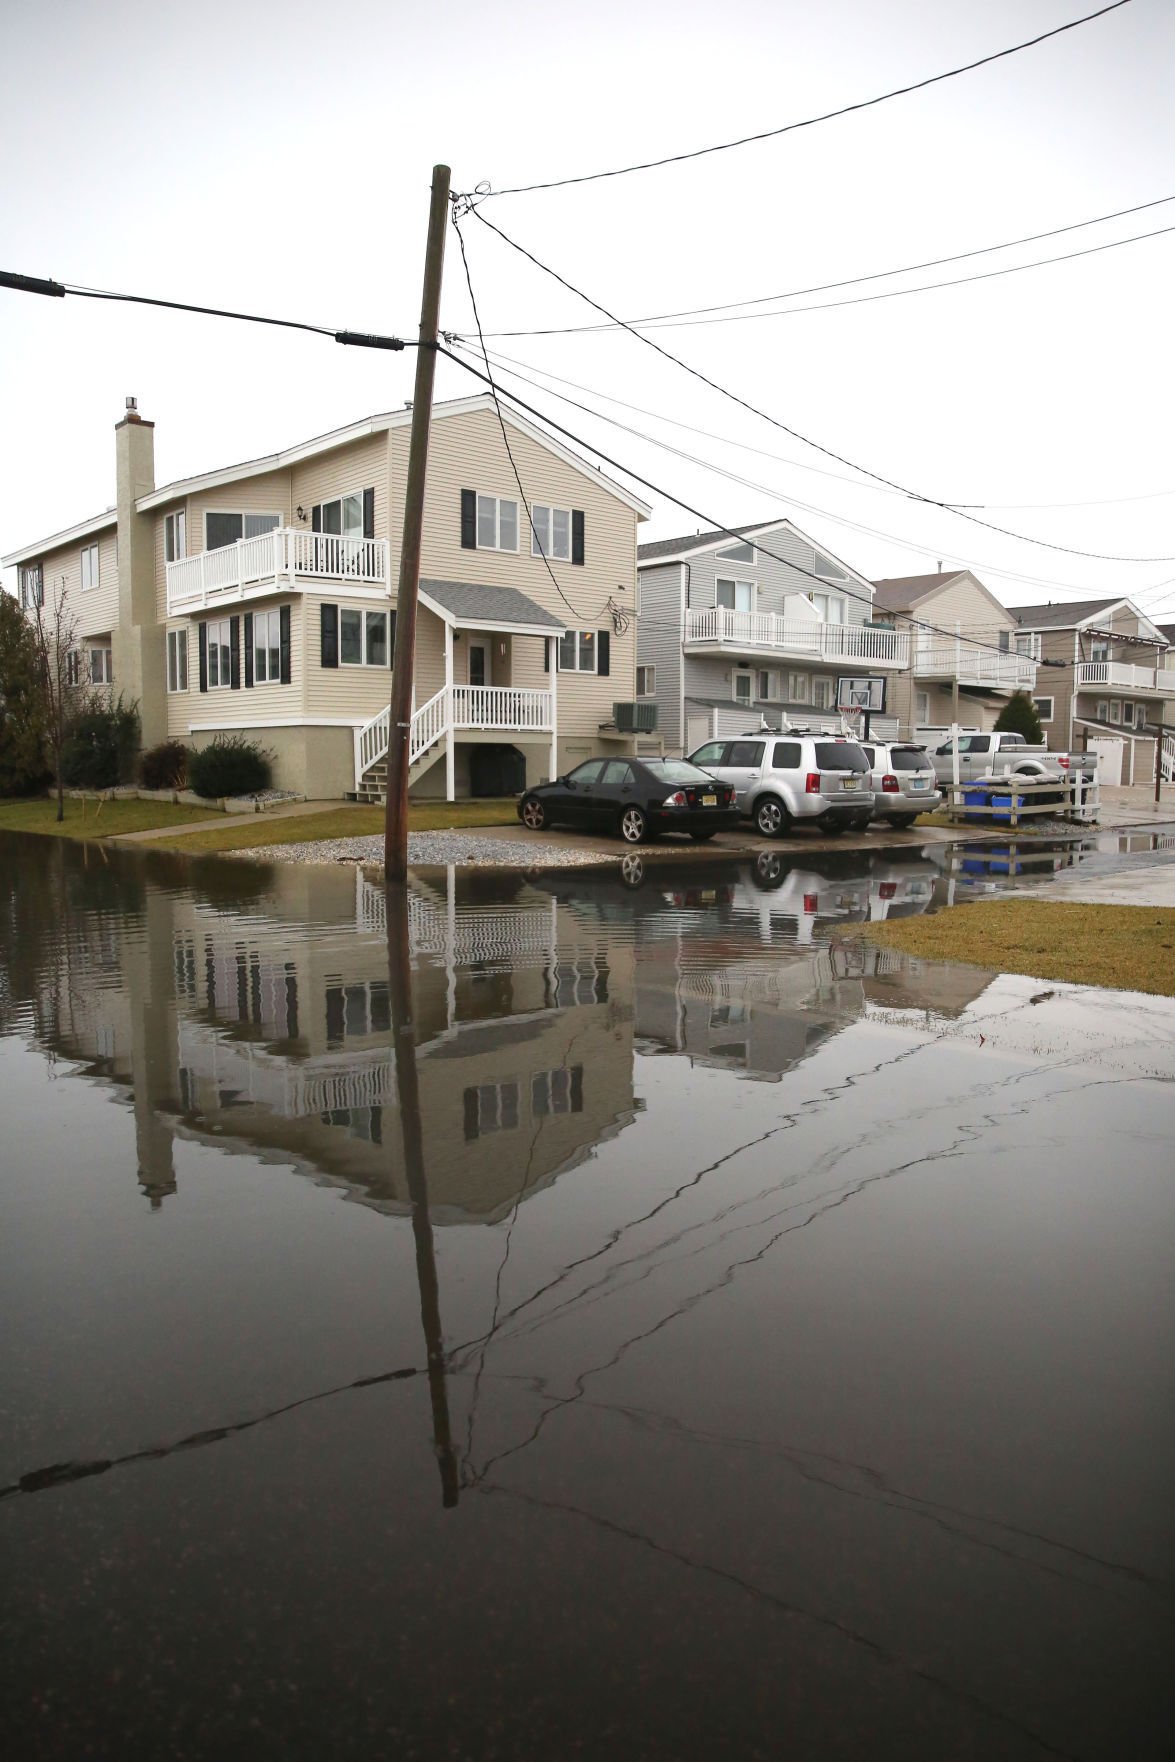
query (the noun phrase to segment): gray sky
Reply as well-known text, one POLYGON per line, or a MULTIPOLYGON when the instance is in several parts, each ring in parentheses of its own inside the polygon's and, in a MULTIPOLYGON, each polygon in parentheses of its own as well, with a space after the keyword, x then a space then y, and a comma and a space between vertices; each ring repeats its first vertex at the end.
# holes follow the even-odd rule
MULTIPOLYGON (((5 0, 0 25, 6 80, 0 132, 0 265, 26 273, 345 326, 415 333, 430 165, 448 159, 458 190, 572 175, 767 129, 946 69, 1077 17, 1095 0, 736 0, 563 8, 505 0, 423 5, 255 0, 188 5, 5 0)), ((1117 13, 990 67, 847 119, 673 168, 486 204, 485 216, 625 317, 806 287, 1006 240, 1175 193, 1175 8, 1166 0, 1134 0, 1117 13)), ((875 304, 661 333, 662 344, 825 446, 932 497, 990 505, 983 517, 1059 544, 1135 557, 1175 557, 1170 329, 1175 233, 1067 264, 875 304)), ((410 398, 414 358, 345 350, 326 340, 190 316, 0 292, 0 552, 98 512, 113 501, 113 430, 128 392, 155 423, 158 482, 270 451, 410 398)), ((785 514, 873 578, 968 562, 1007 601, 1128 593, 1153 615, 1175 616, 1175 562, 1099 563, 1003 538, 864 482, 701 386, 627 335, 519 338, 491 348, 703 431, 696 435, 609 405, 609 414, 763 487, 742 487, 521 386, 521 394, 721 523, 785 514)), ((589 322, 593 314, 469 218, 463 225, 487 331, 589 322)), ((1175 223, 1172 206, 906 282, 998 267, 1175 223)), ((459 257, 450 238, 444 324, 472 328, 459 257)), ((699 525, 656 497, 646 539, 699 525)), ((437 395, 463 395, 475 384, 442 360, 437 395)))

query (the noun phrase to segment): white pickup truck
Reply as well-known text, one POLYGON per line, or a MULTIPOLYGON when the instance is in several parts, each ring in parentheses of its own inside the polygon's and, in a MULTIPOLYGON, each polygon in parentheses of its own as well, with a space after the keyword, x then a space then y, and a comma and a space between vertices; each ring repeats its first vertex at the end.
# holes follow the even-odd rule
MULTIPOLYGON (((959 735, 959 779, 961 783, 1012 773, 1025 777, 1069 779, 1078 774, 1091 779, 1097 775, 1097 755, 1090 753, 1052 752, 1045 746, 1029 745, 1021 733, 987 732, 959 735)), ((938 782, 950 784, 954 779, 954 746, 950 739, 933 751, 932 762, 938 782)))

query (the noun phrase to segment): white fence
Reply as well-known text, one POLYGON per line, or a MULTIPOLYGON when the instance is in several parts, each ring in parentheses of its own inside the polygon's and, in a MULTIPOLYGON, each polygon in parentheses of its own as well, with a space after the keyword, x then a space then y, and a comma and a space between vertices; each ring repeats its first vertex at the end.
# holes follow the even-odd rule
POLYGON ((1037 664, 1031 657, 986 647, 968 641, 964 636, 932 641, 919 640, 914 651, 912 670, 917 676, 958 678, 960 682, 992 686, 1009 690, 1032 690, 1036 684, 1037 664))
POLYGON ((798 658, 863 663, 877 666, 905 667, 909 654, 909 633, 862 626, 785 618, 775 613, 757 613, 717 607, 686 610, 685 642, 773 652, 798 658))
POLYGON ((1079 663, 1076 669, 1076 683, 1078 687, 1097 686, 1136 691, 1169 693, 1175 698, 1175 668, 1153 669, 1120 662, 1100 661, 1079 663))
POLYGON ((272 583, 293 584, 296 578, 331 580, 358 586, 388 585, 388 547, 385 539, 347 537, 278 527, 266 533, 166 564, 168 613, 242 598, 250 588, 257 589, 272 583))

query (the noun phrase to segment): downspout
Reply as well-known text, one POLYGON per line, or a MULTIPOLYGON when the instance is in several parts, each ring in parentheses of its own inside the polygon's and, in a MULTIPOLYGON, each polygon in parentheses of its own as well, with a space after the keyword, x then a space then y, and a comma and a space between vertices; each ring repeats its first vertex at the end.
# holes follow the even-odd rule
POLYGON ((688 743, 685 713, 685 678, 686 656, 684 646, 686 619, 685 615, 689 604, 692 567, 688 560, 682 563, 681 589, 680 652, 679 681, 679 744, 681 756, 685 755, 688 743))

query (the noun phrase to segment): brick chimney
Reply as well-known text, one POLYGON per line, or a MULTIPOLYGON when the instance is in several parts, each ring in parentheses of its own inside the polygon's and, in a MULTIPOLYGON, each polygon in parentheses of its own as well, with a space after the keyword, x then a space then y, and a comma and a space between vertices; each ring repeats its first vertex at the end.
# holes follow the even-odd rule
POLYGON ((139 415, 136 398, 127 397, 125 415, 116 426, 116 492, 118 547, 119 618, 112 637, 115 686, 128 699, 138 700, 144 747, 153 745, 166 737, 165 625, 157 616, 155 569, 154 516, 137 513, 136 500, 154 490, 154 424, 139 415))

